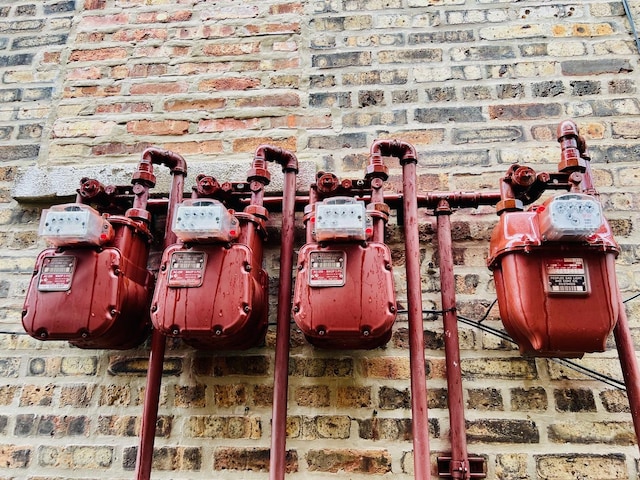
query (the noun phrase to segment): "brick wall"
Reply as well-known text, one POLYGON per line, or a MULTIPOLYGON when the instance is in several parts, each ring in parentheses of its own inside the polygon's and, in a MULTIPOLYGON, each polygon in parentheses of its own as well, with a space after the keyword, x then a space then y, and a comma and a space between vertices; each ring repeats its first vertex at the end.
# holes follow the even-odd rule
MULTIPOLYGON (((109 182, 109 168, 132 169, 144 147, 154 145, 180 152, 189 162, 215 166, 220 160, 249 166, 254 148, 264 141, 295 151, 300 159, 345 176, 360 177, 373 139, 397 137, 415 145, 420 155, 419 183, 422 190, 497 190, 497 181, 511 163, 520 162, 538 169, 555 169, 559 152, 554 135, 557 122, 573 117, 589 141, 598 188, 621 247, 617 271, 624 299, 639 291, 640 105, 637 75, 639 57, 620 1, 551 2, 480 0, 321 0, 309 2, 161 0, 0 1, 0 325, 5 334, 0 335, 0 477, 9 479, 132 478, 148 354, 146 347, 126 352, 84 351, 56 342, 39 343, 21 334, 20 311, 36 254, 44 244, 35 237, 41 207, 58 194, 54 182, 37 178, 52 172, 73 177, 78 168, 97 166, 109 182), (16 194, 15 181, 38 186, 28 200, 16 194)), ((625 394, 549 360, 522 359, 512 345, 486 333, 461 325, 462 366, 470 453, 486 456, 490 479, 625 479, 638 477, 638 453, 625 394)), ((287 468, 292 478, 351 478, 384 475, 412 479, 408 344, 406 318, 400 317, 388 347, 371 351, 314 351, 294 329, 290 373, 287 468)), ((265 478, 268 460, 275 333, 270 331, 265 347, 238 354, 197 352, 176 342, 169 346, 161 400, 153 478, 265 478)), ((496 296, 485 264, 490 231, 496 219, 491 208, 453 214, 459 312, 480 319, 496 296)), ((449 451, 442 329, 439 316, 425 322, 431 447, 434 454, 449 451)), ((439 286, 431 219, 424 211, 422 273, 425 309, 439 306, 439 286)), ((606 353, 586 356, 580 363, 620 379, 613 342, 606 353)), ((394 248, 399 301, 405 304, 402 238, 393 226, 388 237, 394 248)), ((639 337, 640 300, 626 304, 635 338, 639 337)), ((278 275, 277 245, 271 245, 266 264, 273 278, 278 275)), ((389 188, 398 187, 400 169, 393 164, 389 188)), ((485 323, 500 329, 496 308, 485 323)), ((640 1, 630 1, 636 21, 640 22, 640 1)))

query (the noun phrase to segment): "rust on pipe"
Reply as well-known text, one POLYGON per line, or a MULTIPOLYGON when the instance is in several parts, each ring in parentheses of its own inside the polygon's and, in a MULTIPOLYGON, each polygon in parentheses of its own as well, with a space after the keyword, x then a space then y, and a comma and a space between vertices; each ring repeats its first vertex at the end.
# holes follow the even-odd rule
POLYGON ((280 258, 280 270, 278 296, 276 339, 274 370, 274 386, 271 427, 271 442, 269 476, 270 480, 280 480, 284 479, 286 468, 286 430, 288 373, 291 312, 293 256, 294 248, 296 190, 296 179, 298 171, 298 162, 294 154, 286 150, 267 145, 260 145, 256 151, 253 169, 255 173, 253 181, 262 173, 259 169, 260 161, 272 161, 281 165, 284 173, 284 182, 282 204, 282 224, 280 258))
POLYGON ((614 329, 614 337, 615 339, 624 380, 636 437, 636 442, 640 449, 640 372, 636 355, 634 343, 630 331, 624 303, 621 302, 618 320, 614 329))
POLYGON ((435 210, 437 221, 438 254, 440 277, 442 310, 443 314, 445 356, 449 414, 450 418, 450 432, 451 454, 450 470, 451 478, 466 480, 470 478, 470 467, 467 449, 464 410, 462 380, 458 331, 458 321, 456 307, 456 289, 454 271, 450 215, 452 213, 450 205, 443 199, 435 210))
MULTIPOLYGON (((136 480, 149 480, 152 468, 153 454, 164 360, 166 344, 166 338, 155 328, 152 332, 147 380, 141 424, 141 429, 135 472, 136 480)), ((152 164, 161 164, 168 167, 172 175, 172 182, 168 200, 165 233, 163 244, 164 248, 176 242, 177 238, 171 228, 177 204, 183 199, 184 187, 184 179, 187 174, 187 165, 183 157, 176 153, 152 147, 144 150, 137 174, 137 179, 143 182, 148 182, 153 174, 152 164)))
POLYGON ((366 173, 367 178, 378 178, 384 180, 388 177, 388 170, 381 159, 386 156, 397 157, 402 165, 403 187, 403 201, 406 259, 407 291, 411 382, 411 397, 414 467, 414 475, 417 480, 427 480, 431 479, 429 436, 429 427, 427 405, 426 374, 424 351, 424 333, 422 313, 422 298, 420 268, 420 251, 418 225, 416 154, 415 148, 410 144, 393 140, 378 140, 373 143, 366 173))

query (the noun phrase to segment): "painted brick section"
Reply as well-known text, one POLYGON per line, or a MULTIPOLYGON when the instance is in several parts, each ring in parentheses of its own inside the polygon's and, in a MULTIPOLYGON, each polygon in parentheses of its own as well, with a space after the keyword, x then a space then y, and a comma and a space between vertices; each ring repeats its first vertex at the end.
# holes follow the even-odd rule
MULTIPOLYGON (((38 342, 20 334, 21 309, 36 254, 45 244, 36 236, 41 208, 73 197, 80 172, 95 172, 106 185, 118 177, 124 185, 145 147, 156 146, 179 152, 189 161, 190 177, 219 168, 242 178, 258 145, 267 142, 293 151, 314 170, 304 175, 303 191, 317 170, 334 171, 342 178, 361 178, 374 138, 405 140, 417 146, 419 191, 494 191, 511 163, 527 164, 539 171, 554 169, 560 155, 554 132, 559 121, 574 117, 589 144, 595 182, 621 249, 616 265, 623 299, 639 293, 640 113, 637 76, 639 60, 621 1, 551 2, 381 0, 287 1, 48 0, 4 2, 0 9, 0 328, 16 334, 0 334, 0 435, 0 479, 131 478, 134 470, 148 362, 148 345, 124 352, 86 351, 58 342, 38 342), (19 203, 11 198, 17 181, 37 186, 19 203)), ((640 461, 625 393, 548 359, 522 358, 510 341, 460 323, 464 401, 469 452, 487 459, 487 479, 604 480, 638 478, 640 461)), ((286 478, 414 478, 407 315, 400 314, 388 346, 370 351, 321 351, 310 347, 297 329, 292 327, 287 432, 286 478)), ((153 466, 159 478, 263 478, 269 468, 275 327, 270 325, 266 344, 246 352, 199 352, 175 340, 167 343, 153 466)), ((436 236, 432 212, 419 212, 429 427, 433 469, 436 456, 450 454, 448 402, 436 236)), ((496 212, 487 207, 452 214, 457 313, 501 330, 493 282, 484 262, 496 212)), ((385 237, 391 246, 399 306, 406 308, 404 239, 394 211, 385 237)), ((265 262, 270 278, 270 322, 275 321, 275 288, 279 274, 278 215, 273 214, 265 262)), ((581 364, 615 378, 622 378, 612 339, 606 353, 580 359, 581 364)), ((389 158, 388 192, 402 189, 401 166, 389 158)), ((639 339, 640 300, 626 303, 634 337, 639 339)), ((169 184, 162 166, 157 170, 159 186, 169 184)), ((630 5, 638 23, 639 2, 630 5)))

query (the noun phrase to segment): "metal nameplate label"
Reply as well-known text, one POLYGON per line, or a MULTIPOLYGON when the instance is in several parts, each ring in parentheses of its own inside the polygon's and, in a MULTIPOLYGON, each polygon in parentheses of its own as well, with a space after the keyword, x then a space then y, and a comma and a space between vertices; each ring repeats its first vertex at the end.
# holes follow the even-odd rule
POLYGON ((171 256, 169 264, 168 281, 168 286, 173 287, 198 287, 202 285, 204 276, 204 272, 206 264, 206 254, 203 252, 174 252, 171 256))
POLYGON ((323 287, 334 286, 344 286, 346 278, 346 252, 342 251, 311 251, 309 258, 309 286, 323 287))
POLYGON ((58 257, 46 257, 43 259, 42 266, 38 282, 38 291, 66 291, 70 290, 77 260, 75 256, 60 256, 58 257))
POLYGON ((584 259, 572 257, 573 258, 554 258, 545 260, 545 266, 548 292, 562 294, 588 294, 589 288, 587 274, 584 259))

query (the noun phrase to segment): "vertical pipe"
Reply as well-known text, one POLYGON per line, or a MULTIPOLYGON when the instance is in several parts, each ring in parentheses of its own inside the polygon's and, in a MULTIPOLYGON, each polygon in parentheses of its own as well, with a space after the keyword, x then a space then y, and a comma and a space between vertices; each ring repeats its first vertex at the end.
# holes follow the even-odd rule
POLYGON ((424 332, 422 312, 422 298, 420 268, 420 252, 417 207, 416 174, 416 163, 412 162, 403 163, 403 205, 405 226, 404 230, 405 238, 408 309, 411 385, 412 428, 413 432, 414 466, 414 479, 419 480, 430 480, 430 467, 429 428, 427 406, 426 373, 424 351, 424 332))
POLYGON ((436 208, 437 224, 438 254, 444 329, 444 336, 448 398, 450 422, 451 461, 450 466, 451 477, 458 479, 469 479, 470 470, 467 449, 460 356, 456 307, 456 297, 450 217, 451 211, 449 203, 445 200, 441 200, 436 208))
MULTIPOLYGON (((164 358, 166 345, 166 338, 155 328, 152 332, 147 381, 142 415, 140 439, 138 448, 135 474, 136 480, 149 480, 151 475, 154 445, 164 358)), ((186 163, 181 156, 171 152, 153 148, 148 148, 143 154, 143 159, 159 163, 163 163, 170 167, 172 176, 171 189, 169 195, 163 249, 176 242, 177 238, 171 229, 177 203, 182 200, 184 188, 184 178, 187 174, 186 163)))
POLYGON ((403 187, 403 203, 407 288, 410 362, 411 377, 410 381, 411 391, 412 424, 414 459, 414 479, 419 480, 430 480, 431 476, 430 464, 429 427, 427 406, 426 373, 424 351, 424 332, 422 312, 422 297, 420 267, 420 252, 418 222, 417 181, 417 155, 414 147, 408 143, 391 140, 376 140, 371 147, 369 162, 366 169, 366 177, 385 180, 388 176, 388 170, 383 161, 383 156, 391 156, 399 158, 402 167, 403 187))
POLYGON ((284 480, 286 468, 286 433, 288 382, 288 369, 290 346, 290 329, 293 261, 294 246, 296 171, 288 170, 285 173, 285 182, 283 191, 282 226, 280 257, 280 271, 278 297, 276 340, 274 370, 274 388, 272 412, 270 463, 269 476, 270 480, 284 480))
POLYGON ((140 440, 137 455, 135 478, 138 480, 149 480, 151 475, 154 445, 158 412, 160 391, 162 379, 163 364, 166 344, 166 338, 157 330, 153 328, 151 339, 151 348, 149 358, 147 381, 145 392, 141 425, 140 440))
POLYGON ((633 340, 631 336, 624 303, 621 302, 619 315, 617 323, 614 329, 614 336, 622 370, 636 436, 636 440, 640 448, 640 373, 633 340))

